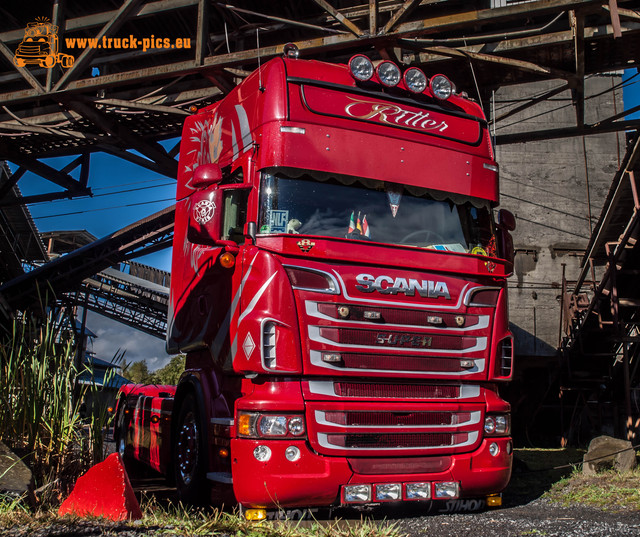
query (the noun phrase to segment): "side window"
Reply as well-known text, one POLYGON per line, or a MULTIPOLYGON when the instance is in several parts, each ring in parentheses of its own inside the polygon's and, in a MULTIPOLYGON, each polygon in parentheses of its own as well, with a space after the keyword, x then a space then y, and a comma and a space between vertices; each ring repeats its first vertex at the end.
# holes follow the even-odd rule
POLYGON ((222 237, 223 240, 230 240, 240 244, 244 242, 244 227, 247 217, 247 210, 248 190, 244 189, 230 189, 223 192, 223 208, 224 212, 223 216, 222 237))

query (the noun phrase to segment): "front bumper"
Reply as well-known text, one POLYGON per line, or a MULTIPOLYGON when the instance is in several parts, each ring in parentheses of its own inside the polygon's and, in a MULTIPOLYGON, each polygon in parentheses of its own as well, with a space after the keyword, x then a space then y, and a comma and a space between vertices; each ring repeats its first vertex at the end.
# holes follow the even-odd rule
MULTIPOLYGON (((341 486, 349 484, 369 484, 423 482, 460 482, 460 498, 477 498, 501 492, 508 484, 511 473, 511 438, 485 438, 475 452, 450 456, 450 465, 441 471, 426 473, 363 474, 355 472, 346 457, 329 457, 319 455, 311 450, 304 440, 259 440, 235 439, 231 441, 233 490, 237 501, 246 508, 315 507, 337 506, 341 504, 341 486), (270 460, 263 462, 257 461, 252 452, 258 445, 267 445, 271 451, 270 460), (301 453, 300 459, 292 462, 285 458, 285 449, 290 446, 297 446, 301 453), (497 443, 499 450, 494 457, 489 452, 490 443, 497 443)), ((406 458, 407 468, 411 468, 411 458, 406 458)))

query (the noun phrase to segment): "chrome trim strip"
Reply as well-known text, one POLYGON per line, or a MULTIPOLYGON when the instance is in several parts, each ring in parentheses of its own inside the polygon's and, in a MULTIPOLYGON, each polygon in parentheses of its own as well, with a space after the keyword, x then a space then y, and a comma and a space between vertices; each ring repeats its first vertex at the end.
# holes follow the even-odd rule
MULTIPOLYGON (((478 322, 474 325, 461 328, 455 327, 439 327, 435 325, 423 325, 395 324, 361 321, 353 321, 330 317, 318 311, 318 302, 308 300, 304 302, 307 315, 320 319, 343 324, 347 323, 354 326, 373 327, 406 328, 418 327, 439 330, 445 332, 463 332, 488 328, 490 319, 490 315, 479 315, 478 322)), ((360 304, 350 303, 349 306, 365 306, 360 304)))
MULTIPOLYGON (((322 361, 321 355, 321 351, 310 350, 310 361, 312 365, 334 371, 345 372, 377 372, 389 374, 389 373, 408 374, 431 375, 464 376, 477 373, 484 371, 485 363, 485 359, 474 359, 475 364, 473 368, 466 369, 460 372, 425 371, 384 369, 354 368, 338 367, 329 363, 322 361)), ((389 357, 393 357, 393 355, 386 355, 389 357)))
POLYGON ((295 265, 283 264, 283 268, 292 268, 316 273, 329 278, 334 288, 333 290, 322 290, 310 288, 299 287, 295 286, 291 283, 293 289, 304 291, 314 292, 326 294, 336 295, 340 295, 340 287, 337 280, 331 273, 323 271, 318 269, 300 266, 295 265))
POLYGON ((234 425, 234 418, 215 418, 215 417, 210 419, 210 423, 215 425, 232 426, 234 425))
POLYGON ((380 447, 366 448, 360 447, 352 448, 336 446, 328 442, 328 433, 318 433, 317 436, 319 445, 328 450, 334 450, 360 452, 383 451, 387 452, 392 451, 397 452, 401 451, 420 450, 433 450, 447 448, 459 448, 473 445, 477 441, 479 434, 477 431, 468 431, 469 436, 467 441, 459 444, 435 446, 420 446, 400 448, 388 448, 380 447))
MULTIPOLYGON (((370 425, 366 426, 346 425, 337 424, 326 420, 325 415, 327 411, 315 410, 315 419, 317 424, 344 430, 380 429, 389 430, 394 430, 397 432, 405 432, 409 429, 413 429, 428 430, 432 429, 448 431, 455 430, 460 427, 465 426, 472 425, 480 423, 482 411, 472 411, 469 420, 461 423, 449 425, 370 425)), ((450 413, 455 414, 463 411, 453 410, 450 413)), ((337 412, 349 412, 349 410, 340 410, 337 412)), ((428 412, 438 412, 436 411, 425 411, 428 412)), ((423 412, 417 410, 414 412, 423 412)), ((450 412, 446 410, 444 412, 450 412)))
POLYGON ((232 474, 224 472, 210 472, 206 474, 207 479, 211 481, 228 484, 233 484, 232 474))
POLYGON ((476 286, 466 291, 463 302, 465 306, 472 307, 476 307, 495 308, 496 305, 481 304, 470 302, 471 296, 477 292, 484 290, 497 290, 499 293, 502 289, 501 287, 489 286, 476 286))
POLYGON ((352 297, 348 294, 345 283, 340 275, 337 271, 333 270, 334 273, 340 282, 344 296, 348 299, 354 302, 364 302, 381 305, 389 305, 405 307, 410 306, 413 308, 424 309, 451 310, 452 311, 459 310, 462 304, 462 298, 470 284, 468 283, 464 286, 460 293, 457 303, 454 305, 449 306, 445 305, 412 303, 402 302, 397 302, 386 300, 378 300, 352 297))
MULTIPOLYGON (((486 350, 488 337, 476 337, 476 344, 472 347, 460 350, 442 349, 431 347, 427 349, 417 349, 405 347, 380 346, 366 345, 359 345, 342 343, 338 343, 325 338, 320 335, 320 328, 331 328, 333 327, 308 326, 309 338, 314 342, 341 348, 374 350, 387 349, 399 349, 422 353, 431 353, 455 355, 462 355, 467 353, 478 352, 486 350)), ((428 336, 433 334, 424 334, 428 336)))
MULTIPOLYGON (((334 381, 308 380, 309 391, 314 394, 343 399, 353 400, 353 398, 337 395, 334 388, 334 381)), ((438 399, 442 399, 451 401, 456 400, 475 398, 479 397, 480 393, 480 385, 463 385, 455 385, 460 387, 460 396, 456 398, 405 398, 408 399, 417 400, 438 399)), ((351 382, 351 379, 343 379, 347 382, 351 382)), ((398 399, 389 397, 383 399, 398 399)))

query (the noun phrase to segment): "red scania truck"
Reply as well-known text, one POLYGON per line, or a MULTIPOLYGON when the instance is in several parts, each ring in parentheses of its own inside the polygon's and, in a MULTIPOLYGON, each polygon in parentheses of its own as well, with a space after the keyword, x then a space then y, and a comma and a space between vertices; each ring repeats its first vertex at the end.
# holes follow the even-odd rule
POLYGON ((299 59, 295 47, 287 46, 284 57, 267 62, 220 101, 196 112, 185 121, 180 152, 167 347, 169 353, 186 353, 186 369, 177 386, 126 386, 120 393, 114 434, 123 457, 141 461, 175 479, 180 499, 195 502, 211 501, 231 492, 249 519, 263 518, 268 510, 480 498, 496 506, 511 474, 510 405, 498 395, 498 386, 512 376, 512 336, 508 329, 506 277, 512 272, 512 214, 498 210, 498 171, 483 110, 440 74, 429 78, 420 70, 356 55, 345 66, 299 59))

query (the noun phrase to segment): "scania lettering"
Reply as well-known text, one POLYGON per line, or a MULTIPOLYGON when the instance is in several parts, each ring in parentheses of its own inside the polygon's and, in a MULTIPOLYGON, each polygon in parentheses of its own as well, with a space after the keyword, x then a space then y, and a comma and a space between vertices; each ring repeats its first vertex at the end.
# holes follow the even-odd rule
POLYGON ((512 377, 512 336, 508 329, 506 280, 512 271, 512 214, 498 208, 498 170, 483 110, 442 75, 426 76, 420 69, 355 55, 346 66, 299 59, 290 45, 284 57, 270 60, 222 99, 199 110, 185 120, 180 152, 167 341, 168 352, 186 354, 186 369, 177 386, 124 386, 119 394, 114 434, 125 461, 144 463, 172 478, 183 502, 237 502, 249 519, 344 506, 359 508, 385 504, 427 502, 429 508, 445 510, 457 500, 497 505, 511 474, 510 405, 499 396, 498 387, 512 377))
POLYGON ((393 279, 392 277, 384 275, 375 278, 371 275, 367 274, 360 274, 355 278, 359 285, 355 285, 357 289, 364 292, 370 292, 377 291, 383 294, 393 294, 402 293, 408 296, 414 296, 416 290, 423 297, 429 297, 434 298, 443 297, 447 299, 451 299, 447 286, 445 282, 436 282, 425 280, 419 282, 415 279, 397 278, 393 279))

